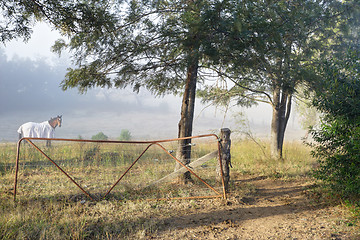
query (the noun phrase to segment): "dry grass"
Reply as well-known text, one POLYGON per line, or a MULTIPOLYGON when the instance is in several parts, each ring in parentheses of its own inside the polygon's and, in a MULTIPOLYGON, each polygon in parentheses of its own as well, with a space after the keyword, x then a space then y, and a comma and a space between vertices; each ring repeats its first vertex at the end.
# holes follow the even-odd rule
POLYGON ((286 179, 306 177, 312 171, 316 161, 310 154, 311 149, 300 142, 286 142, 284 145, 284 149, 283 154, 284 158, 283 160, 273 159, 270 157, 269 142, 261 142, 260 145, 252 141, 248 140, 249 141, 234 142, 231 149, 233 170, 240 173, 254 175, 286 179))
MULTIPOLYGON (((173 170, 173 163, 169 164, 158 150, 149 153, 147 159, 153 159, 153 163, 162 163, 155 165, 143 162, 128 177, 109 199, 91 202, 73 184, 65 179, 53 166, 46 164, 42 157, 28 150, 22 158, 31 158, 35 159, 24 164, 21 169, 19 192, 19 201, 15 204, 12 199, 12 192, 14 176, 13 165, 15 158, 15 151, 14 144, 0 145, 0 234, 0 239, 135 239, 145 238, 148 233, 153 233, 164 228, 163 219, 193 211, 202 211, 202 206, 211 205, 215 208, 223 203, 221 199, 191 200, 148 201, 143 200, 144 194, 148 197, 158 196, 173 191, 173 195, 188 196, 192 194, 188 186, 177 186, 170 182, 159 187, 147 193, 133 190, 141 183, 150 182, 173 170)), ((78 145, 71 146, 67 145, 56 146, 49 150, 54 155, 61 165, 80 181, 82 185, 96 194, 105 190, 104 183, 112 183, 124 169, 125 155, 129 156, 141 150, 134 150, 118 151, 117 157, 121 159, 120 163, 114 160, 108 153, 113 152, 116 147, 101 147, 99 151, 89 153, 95 146, 78 145), (83 158, 89 161, 79 161, 83 158)), ((249 141, 233 142, 232 147, 232 174, 248 174, 285 179, 306 177, 315 161, 309 156, 309 150, 300 143, 285 143, 285 160, 281 162, 269 159, 266 155, 269 150, 265 149, 265 155, 255 143, 249 141)), ((232 194, 243 196, 254 190, 249 184, 239 188, 231 188, 232 194)), ((204 173, 213 171, 216 161, 212 161, 198 173, 211 182, 215 181, 204 173)), ((198 144, 198 157, 212 150, 213 144, 198 144)))

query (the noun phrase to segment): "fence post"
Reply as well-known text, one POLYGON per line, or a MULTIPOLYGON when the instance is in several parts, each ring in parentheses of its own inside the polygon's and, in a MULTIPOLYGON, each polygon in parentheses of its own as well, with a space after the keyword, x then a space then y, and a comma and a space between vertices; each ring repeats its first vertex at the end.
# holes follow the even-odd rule
MULTIPOLYGON (((220 140, 220 151, 221 161, 223 173, 225 189, 227 192, 228 188, 228 184, 230 179, 230 171, 229 167, 231 166, 231 156, 230 151, 231 145, 231 141, 230 137, 231 131, 229 128, 223 128, 221 129, 220 140)), ((216 170, 221 181, 221 169, 219 165, 219 163, 216 170)))

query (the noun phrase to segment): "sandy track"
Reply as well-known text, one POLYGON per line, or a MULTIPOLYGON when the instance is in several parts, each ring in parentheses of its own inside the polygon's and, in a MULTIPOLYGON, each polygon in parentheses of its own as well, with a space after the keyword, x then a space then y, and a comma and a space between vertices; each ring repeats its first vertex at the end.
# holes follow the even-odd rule
POLYGON ((343 240, 348 239, 360 239, 360 235, 356 233, 357 228, 347 223, 346 211, 343 207, 330 205, 318 199, 312 190, 312 183, 303 181, 282 181, 250 176, 246 177, 242 176, 235 181, 235 189, 245 187, 249 190, 242 196, 234 194, 230 194, 227 201, 221 200, 207 200, 196 208, 190 210, 184 209, 183 213, 159 220, 157 231, 146 235, 145 239, 300 239, 320 240, 325 239, 343 240))

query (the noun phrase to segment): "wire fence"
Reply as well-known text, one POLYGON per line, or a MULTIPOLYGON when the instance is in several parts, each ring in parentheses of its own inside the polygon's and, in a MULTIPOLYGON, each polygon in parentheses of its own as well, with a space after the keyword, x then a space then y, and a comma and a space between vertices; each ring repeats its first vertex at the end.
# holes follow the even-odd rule
POLYGON ((94 200, 107 199, 127 200, 144 199, 176 199, 226 197, 224 184, 222 175, 217 174, 216 168, 221 168, 219 151, 220 147, 219 138, 213 134, 191 137, 191 156, 190 163, 185 165, 177 158, 178 145, 179 139, 172 139, 153 141, 112 141, 69 139, 51 139, 52 147, 46 147, 46 139, 24 138, 18 141, 16 161, 14 187, 14 200, 43 198, 66 199, 80 201, 88 199, 94 200), (185 172, 191 172, 191 184, 184 184, 180 179, 185 172), (175 164, 180 164, 181 168, 175 171, 175 164))

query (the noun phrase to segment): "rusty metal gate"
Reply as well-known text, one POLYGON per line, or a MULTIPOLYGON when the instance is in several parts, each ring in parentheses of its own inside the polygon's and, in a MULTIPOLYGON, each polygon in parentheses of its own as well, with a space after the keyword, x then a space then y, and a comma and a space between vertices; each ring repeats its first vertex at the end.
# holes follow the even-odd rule
POLYGON ((144 149, 135 157, 128 164, 125 171, 123 172, 105 193, 106 194, 101 195, 100 199, 105 199, 133 168, 144 155, 152 147, 156 147, 170 158, 182 166, 180 170, 171 173, 163 177, 159 180, 155 181, 148 185, 149 186, 159 183, 163 180, 180 174, 187 171, 213 193, 212 195, 202 196, 171 197, 161 198, 155 198, 158 199, 183 199, 206 198, 226 198, 226 194, 221 159, 221 148, 220 141, 217 135, 213 134, 209 134, 205 135, 202 135, 190 137, 151 141, 117 141, 70 139, 63 139, 56 138, 52 139, 44 138, 23 138, 18 141, 17 146, 14 187, 14 199, 15 201, 18 189, 19 165, 21 148, 23 140, 27 142, 49 161, 78 188, 91 200, 96 200, 84 187, 79 184, 75 177, 73 177, 58 164, 36 144, 34 142, 39 140, 44 141, 46 140, 68 142, 90 143, 111 144, 135 144, 144 146, 144 149), (165 143, 174 142, 187 139, 202 139, 204 138, 213 138, 217 144, 217 150, 203 156, 189 164, 184 164, 172 154, 170 150, 163 146, 165 143), (210 159, 216 158, 217 160, 221 175, 219 177, 222 190, 217 190, 210 184, 199 176, 194 170, 194 168, 202 164, 210 159))

